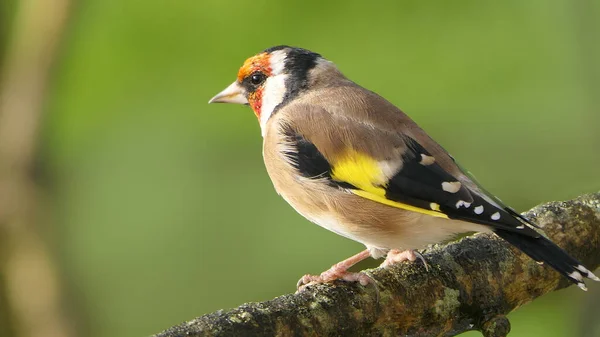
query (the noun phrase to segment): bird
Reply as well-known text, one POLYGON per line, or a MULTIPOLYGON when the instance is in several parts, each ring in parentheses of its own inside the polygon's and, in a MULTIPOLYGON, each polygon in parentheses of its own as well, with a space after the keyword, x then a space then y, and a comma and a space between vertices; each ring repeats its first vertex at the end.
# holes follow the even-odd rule
POLYGON ((314 283, 329 283, 339 279, 366 285, 374 281, 364 272, 350 272, 349 268, 367 258, 385 258, 381 266, 386 268, 404 261, 424 260, 417 250, 432 244, 446 241, 461 234, 473 232, 492 232, 540 263, 549 265, 583 290, 587 290, 584 279, 600 280, 580 262, 544 236, 539 227, 488 192, 442 147, 401 110, 381 96, 360 86, 343 75, 336 65, 319 54, 302 48, 281 45, 266 49, 246 60, 239 70, 235 81, 211 99, 208 103, 230 103, 250 106, 259 122, 263 141, 262 153, 266 169, 277 193, 306 219, 337 234, 365 245, 365 250, 340 262, 318 275, 304 275, 298 283, 299 291, 314 283))

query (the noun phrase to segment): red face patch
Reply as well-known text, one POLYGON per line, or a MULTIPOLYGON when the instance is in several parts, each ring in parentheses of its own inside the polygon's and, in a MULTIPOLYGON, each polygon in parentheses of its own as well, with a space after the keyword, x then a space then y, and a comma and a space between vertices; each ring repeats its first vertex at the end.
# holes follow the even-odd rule
MULTIPOLYGON (((262 72, 267 77, 271 76, 270 55, 266 53, 262 53, 247 59, 239 70, 237 78, 238 83, 242 83, 245 78, 256 72, 262 72)), ((249 93, 248 98, 249 104, 253 110, 256 116, 260 119, 260 115, 262 102, 263 87, 259 87, 256 91, 249 93)))
POLYGON ((262 101, 263 87, 259 88, 254 92, 250 94, 248 98, 249 104, 253 110, 257 118, 260 120, 261 111, 262 105, 262 101))

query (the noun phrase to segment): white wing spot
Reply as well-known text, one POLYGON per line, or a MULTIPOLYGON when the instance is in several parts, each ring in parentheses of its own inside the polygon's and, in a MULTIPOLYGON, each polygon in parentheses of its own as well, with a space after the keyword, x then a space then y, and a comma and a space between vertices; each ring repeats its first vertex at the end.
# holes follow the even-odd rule
POLYGON ((519 225, 521 226, 517 226, 516 229, 523 229, 526 227, 523 225, 519 225))
POLYGON ((433 164, 435 162, 435 158, 434 157, 423 154, 421 154, 421 159, 420 164, 421 164, 425 166, 433 164))
POLYGON ((456 207, 457 209, 463 206, 464 206, 465 202, 463 200, 459 200, 456 204, 456 207))
POLYGON ((493 214, 492 213, 491 218, 493 220, 499 220, 500 218, 500 214, 501 213, 497 212, 493 214))
POLYGON ((377 163, 384 177, 381 177, 382 181, 378 183, 383 184, 384 182, 383 180, 387 181, 387 180, 395 175, 400 167, 401 167, 402 163, 400 160, 396 161, 390 160, 384 160, 382 161, 378 161, 377 163))
POLYGON ((481 205, 474 208, 474 213, 477 214, 482 214, 484 210, 484 207, 481 205))
POLYGON ((447 192, 451 193, 455 193, 459 191, 461 187, 461 183, 457 181, 455 182, 443 182, 442 185, 442 189, 447 192))
POLYGON ((464 202, 464 204, 465 208, 469 208, 471 205, 471 203, 464 202))

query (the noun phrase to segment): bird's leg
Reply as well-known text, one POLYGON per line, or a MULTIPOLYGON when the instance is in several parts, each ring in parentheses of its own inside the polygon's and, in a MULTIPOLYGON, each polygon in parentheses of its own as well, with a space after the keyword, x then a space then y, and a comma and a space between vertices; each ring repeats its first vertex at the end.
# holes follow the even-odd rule
POLYGON ((409 250, 401 251, 397 249, 391 249, 387 254, 385 261, 379 267, 387 268, 394 264, 406 261, 414 262, 417 258, 421 260, 428 271, 429 267, 427 263, 421 254, 415 250, 409 250))
POLYGON ((367 249, 334 265, 329 269, 318 275, 305 275, 298 281, 297 285, 298 291, 302 291, 308 284, 315 283, 327 283, 339 279, 351 282, 358 282, 364 286, 374 281, 369 276, 362 272, 355 273, 353 272, 348 272, 348 269, 359 262, 371 256, 370 251, 367 249))

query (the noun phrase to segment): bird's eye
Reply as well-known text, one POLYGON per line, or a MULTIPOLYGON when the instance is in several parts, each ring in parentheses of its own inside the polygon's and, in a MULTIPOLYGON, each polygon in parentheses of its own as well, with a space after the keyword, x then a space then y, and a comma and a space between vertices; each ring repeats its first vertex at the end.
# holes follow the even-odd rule
POLYGON ((257 73, 252 74, 250 78, 250 82, 254 85, 258 85, 265 81, 265 75, 261 73, 257 72, 257 73))

